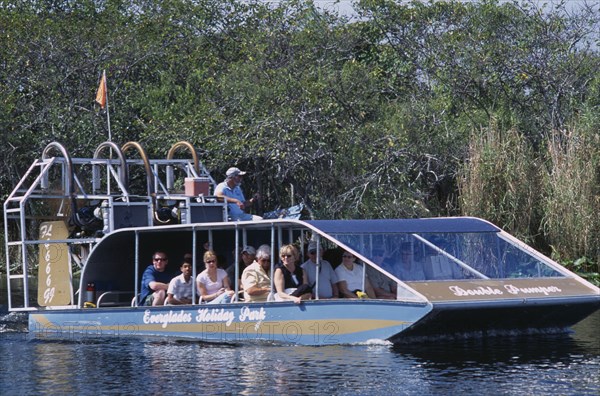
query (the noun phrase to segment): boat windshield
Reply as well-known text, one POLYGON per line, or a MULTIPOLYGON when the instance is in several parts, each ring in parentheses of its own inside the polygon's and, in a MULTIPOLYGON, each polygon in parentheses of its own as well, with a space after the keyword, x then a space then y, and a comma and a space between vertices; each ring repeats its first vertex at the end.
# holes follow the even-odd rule
POLYGON ((331 235, 400 279, 411 281, 478 278, 483 279, 558 277, 565 276, 551 266, 544 257, 504 237, 501 232, 444 232, 438 233, 408 232, 404 233, 392 232, 345 233, 339 232, 331 235))

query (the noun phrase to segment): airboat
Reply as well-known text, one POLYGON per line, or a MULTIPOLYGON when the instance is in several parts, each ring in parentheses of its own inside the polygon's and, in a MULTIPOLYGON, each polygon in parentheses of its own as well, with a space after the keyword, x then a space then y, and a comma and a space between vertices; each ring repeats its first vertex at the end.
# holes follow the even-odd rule
MULTIPOLYGON (((112 142, 103 142, 91 158, 72 158, 64 146, 53 141, 26 172, 4 204, 8 309, 28 312, 30 335, 42 338, 71 339, 77 337, 153 337, 229 343, 260 342, 311 345, 350 344, 376 342, 401 343, 405 340, 564 331, 600 308, 600 289, 487 221, 472 217, 360 220, 302 220, 298 211, 279 211, 259 221, 229 221, 226 204, 213 195, 216 183, 189 142, 176 142, 162 159, 150 159, 141 144, 132 141, 120 147, 112 142), (275 253, 284 244, 296 244, 302 252, 310 240, 332 264, 339 264, 342 252, 351 252, 363 265, 363 287, 372 270, 392 283, 394 298, 314 298, 298 304, 282 301, 244 302, 237 280, 234 284, 238 298, 227 304, 206 304, 199 301, 196 289, 192 305, 141 307, 138 300, 142 273, 157 248, 166 251, 174 268, 189 254, 193 260, 193 279, 202 268, 202 254, 207 244, 237 266, 240 256, 234 253, 244 245, 269 245, 275 253), (421 277, 404 277, 401 246, 410 246, 414 266, 422 267, 421 277), (385 251, 384 263, 373 258, 385 251)), ((272 268, 277 256, 272 254, 272 268)))

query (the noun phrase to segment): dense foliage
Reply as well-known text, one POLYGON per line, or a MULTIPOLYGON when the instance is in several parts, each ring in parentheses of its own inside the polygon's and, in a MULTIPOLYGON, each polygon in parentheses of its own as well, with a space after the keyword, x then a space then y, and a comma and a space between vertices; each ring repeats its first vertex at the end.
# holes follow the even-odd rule
POLYGON ((596 270, 600 255, 600 192, 599 115, 600 99, 599 8, 558 4, 541 8, 528 2, 441 2, 401 4, 387 0, 359 0, 355 5, 356 16, 350 19, 320 9, 309 1, 293 0, 279 3, 231 0, 62 0, 0 1, 0 64, 1 196, 5 197, 46 144, 55 140, 64 143, 73 156, 89 156, 107 137, 106 117, 93 102, 100 75, 106 69, 113 142, 139 141, 153 157, 162 157, 174 142, 186 139, 202 150, 202 158, 218 181, 232 164, 251 172, 244 189, 263 194, 266 209, 302 201, 320 218, 412 217, 466 214, 484 217, 562 259, 586 263, 583 269, 596 270))

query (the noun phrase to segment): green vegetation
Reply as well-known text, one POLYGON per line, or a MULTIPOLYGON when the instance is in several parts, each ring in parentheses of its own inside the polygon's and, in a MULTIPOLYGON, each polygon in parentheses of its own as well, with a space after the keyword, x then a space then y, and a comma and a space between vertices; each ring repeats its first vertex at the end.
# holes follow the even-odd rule
POLYGON ((401 4, 387 0, 360 0, 354 6, 359 17, 352 20, 318 9, 311 1, 292 0, 280 3, 228 0, 183 0, 147 1, 101 0, 26 1, 0 2, 0 187, 0 199, 4 199, 34 158, 52 141, 62 142, 74 156, 90 156, 98 145, 107 139, 105 116, 93 102, 101 71, 107 70, 113 142, 139 141, 152 157, 162 157, 174 142, 186 139, 202 150, 202 158, 218 180, 231 164, 249 170, 245 189, 267 197, 266 208, 303 201, 317 218, 362 218, 470 215, 483 217, 533 244, 537 248, 579 271, 600 273, 600 165, 599 5, 567 9, 560 3, 540 9, 528 2, 514 3, 485 0, 477 2, 440 2, 401 4))

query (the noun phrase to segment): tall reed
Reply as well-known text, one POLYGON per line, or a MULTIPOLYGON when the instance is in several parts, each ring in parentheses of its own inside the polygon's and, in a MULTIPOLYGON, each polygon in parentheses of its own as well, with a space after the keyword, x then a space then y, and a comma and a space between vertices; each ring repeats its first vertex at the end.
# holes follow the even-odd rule
POLYGON ((538 230, 540 218, 538 211, 541 187, 539 159, 524 137, 516 130, 500 131, 496 124, 492 124, 478 133, 472 133, 468 157, 459 173, 458 181, 459 191, 459 203, 463 214, 481 217, 525 240, 531 243, 538 230))
POLYGON ((600 142, 597 134, 587 134, 580 129, 574 128, 568 131, 553 131, 547 142, 548 170, 545 175, 543 184, 544 196, 542 203, 544 214, 542 228, 545 238, 551 246, 553 257, 558 260, 576 263, 574 269, 586 272, 600 272, 600 142))

